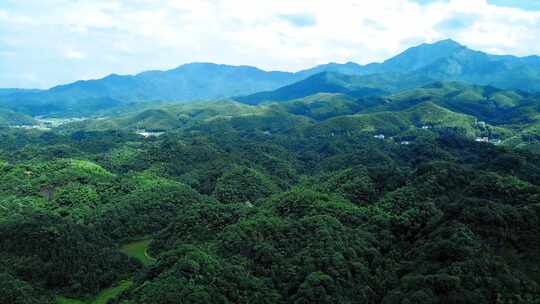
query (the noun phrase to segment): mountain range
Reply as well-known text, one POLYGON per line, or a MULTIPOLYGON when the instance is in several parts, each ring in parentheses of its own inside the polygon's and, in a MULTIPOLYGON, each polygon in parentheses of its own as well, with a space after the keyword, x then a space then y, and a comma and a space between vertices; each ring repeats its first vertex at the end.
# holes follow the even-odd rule
POLYGON ((318 92, 339 93, 348 93, 353 95, 376 94, 372 89, 388 92, 396 92, 422 86, 439 81, 460 81, 472 84, 491 86, 503 89, 517 90, 527 92, 540 92, 540 56, 523 57, 492 55, 470 49, 452 40, 444 40, 431 44, 423 44, 409 49, 400 54, 381 63, 374 63, 366 65, 361 65, 350 62, 345 64, 338 64, 332 63, 301 72, 302 75, 319 74, 307 77, 302 81, 274 90, 238 97, 236 99, 247 103, 254 104, 266 101, 277 101, 308 96, 314 93, 312 88, 322 88, 318 92))
POLYGON ((0 107, 34 116, 41 115, 87 115, 103 110, 135 102, 152 101, 165 101, 184 102, 198 100, 209 100, 233 97, 243 102, 250 103, 285 100, 304 97, 317 93, 345 93, 355 96, 369 96, 389 92, 393 93, 439 81, 463 81, 468 83, 529 92, 540 92, 540 56, 521 57, 494 55, 470 49, 452 40, 443 40, 432 44, 423 44, 409 49, 381 63, 362 65, 350 62, 344 64, 330 63, 294 73, 275 71, 267 72, 254 67, 221 65, 210 63, 189 63, 167 71, 149 71, 134 75, 110 75, 101 79, 80 81, 65 85, 57 86, 47 90, 27 90, 5 89, 0 90, 0 107))

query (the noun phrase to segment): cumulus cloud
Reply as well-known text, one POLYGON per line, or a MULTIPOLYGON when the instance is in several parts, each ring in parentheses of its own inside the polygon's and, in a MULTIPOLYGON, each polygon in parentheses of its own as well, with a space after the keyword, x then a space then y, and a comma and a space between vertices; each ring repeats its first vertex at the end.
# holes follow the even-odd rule
POLYGON ((418 43, 452 38, 472 48, 500 54, 505 53, 520 55, 539 54, 540 12, 530 7, 497 3, 505 0, 345 0, 336 1, 318 0, 267 0, 255 1, 233 0, 54 0, 45 1, 31 0, 24 1, 4 0, 0 5, 0 86, 30 86, 45 87, 82 78, 86 75, 104 76, 110 73, 135 73, 143 70, 172 68, 187 62, 198 61, 253 65, 266 69, 297 70, 324 63, 353 61, 361 63, 380 61, 418 43), (14 73, 39 76, 25 79, 13 77, 14 73))
POLYGON ((84 53, 78 51, 70 50, 64 53, 65 58, 70 59, 76 59, 78 60, 83 59, 86 57, 84 53))

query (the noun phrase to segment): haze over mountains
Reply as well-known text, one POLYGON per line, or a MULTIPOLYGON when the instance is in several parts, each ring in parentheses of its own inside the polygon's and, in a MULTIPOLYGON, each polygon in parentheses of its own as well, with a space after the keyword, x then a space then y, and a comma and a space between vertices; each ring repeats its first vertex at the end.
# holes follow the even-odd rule
POLYGON ((540 56, 523 57, 491 55, 481 52, 472 50, 452 40, 444 40, 431 44, 423 44, 409 49, 400 54, 381 63, 362 65, 350 62, 343 64, 332 63, 293 73, 275 71, 269 72, 248 66, 233 66, 208 63, 194 63, 183 65, 169 71, 148 71, 133 76, 111 75, 98 80, 80 81, 55 87, 48 90, 20 90, 6 89, 0 90, 0 107, 31 115, 88 115, 98 111, 135 102, 163 100, 181 102, 218 99, 239 96, 238 100, 250 103, 304 97, 319 92, 336 93, 346 93, 356 96, 376 95, 382 92, 394 92, 427 84, 437 81, 464 81, 469 83, 530 92, 540 92, 540 56), (317 75, 322 73, 332 73, 325 75, 317 75))

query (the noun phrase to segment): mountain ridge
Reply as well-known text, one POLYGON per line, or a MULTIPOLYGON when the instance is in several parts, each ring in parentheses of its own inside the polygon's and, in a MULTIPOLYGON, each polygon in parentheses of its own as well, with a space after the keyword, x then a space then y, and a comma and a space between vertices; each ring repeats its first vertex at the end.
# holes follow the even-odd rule
MULTIPOLYGON (((425 43, 408 49, 382 62, 363 65, 352 62, 342 63, 331 63, 296 72, 266 71, 255 67, 244 65, 236 66, 203 62, 188 63, 166 71, 146 71, 133 75, 125 75, 111 74, 101 79, 77 81, 69 84, 56 86, 48 90, 38 91, 27 90, 19 91, 0 91, 0 107, 32 115, 86 115, 128 103, 146 101, 166 101, 185 102, 199 100, 212 100, 279 90, 305 80, 317 74, 327 72, 364 77, 364 84, 356 83, 355 87, 365 87, 385 91, 397 91, 438 81, 464 81, 472 84, 487 85, 508 89, 516 89, 531 92, 540 92, 540 56, 519 57, 510 55, 493 55, 473 50, 451 39, 447 39, 433 43, 425 43)), ((327 91, 311 91, 291 96, 297 98, 318 93, 351 93, 338 88, 327 91)))

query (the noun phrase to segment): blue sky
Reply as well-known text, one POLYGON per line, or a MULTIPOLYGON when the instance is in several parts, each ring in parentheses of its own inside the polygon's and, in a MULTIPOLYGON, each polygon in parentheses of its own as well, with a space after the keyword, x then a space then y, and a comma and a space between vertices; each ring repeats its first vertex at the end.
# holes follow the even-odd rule
POLYGON ((294 71, 324 63, 353 61, 363 63, 383 60, 413 45, 451 38, 472 48, 499 54, 529 55, 540 54, 540 1, 530 0, 308 0, 261 0, 255 1, 229 0, 1 0, 0 5, 0 87, 45 88, 82 79, 100 78, 111 73, 130 74, 152 69, 170 69, 187 62, 202 61, 239 65, 246 64, 269 70, 274 69, 294 71))
MULTIPOLYGON (((536 0, 488 0, 487 3, 493 5, 504 7, 517 8, 525 10, 540 10, 540 1, 536 0)), ((431 4, 437 2, 451 2, 448 0, 415 0, 413 1, 422 5, 431 4)))
POLYGON ((526 10, 540 10, 540 1, 536 0, 491 0, 487 2, 494 5, 495 5, 511 7, 518 8, 526 10))

